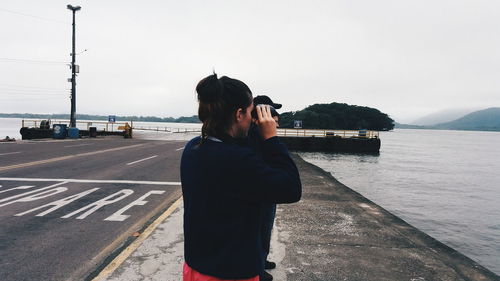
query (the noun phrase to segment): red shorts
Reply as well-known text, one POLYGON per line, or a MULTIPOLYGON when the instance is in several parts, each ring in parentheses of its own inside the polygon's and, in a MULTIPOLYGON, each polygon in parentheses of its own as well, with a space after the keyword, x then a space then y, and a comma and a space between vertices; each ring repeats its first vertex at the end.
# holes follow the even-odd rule
POLYGON ((183 281, 259 281, 259 276, 256 276, 252 278, 246 279, 221 279, 214 277, 202 274, 193 269, 185 263, 184 262, 183 271, 183 281))

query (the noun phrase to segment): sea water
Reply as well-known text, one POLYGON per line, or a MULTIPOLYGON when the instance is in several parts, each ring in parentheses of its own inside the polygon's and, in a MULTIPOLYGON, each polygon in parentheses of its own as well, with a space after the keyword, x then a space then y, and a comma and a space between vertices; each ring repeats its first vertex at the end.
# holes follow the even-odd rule
POLYGON ((329 172, 339 181, 433 237, 471 258, 500 275, 500 132, 453 131, 435 130, 408 130, 401 129, 388 132, 381 132, 381 148, 380 155, 308 153, 299 154, 306 160, 329 172))
POLYGON ((0 139, 4 139, 8 136, 10 138, 21 139, 20 129, 22 125, 22 119, 20 118, 0 118, 0 139))

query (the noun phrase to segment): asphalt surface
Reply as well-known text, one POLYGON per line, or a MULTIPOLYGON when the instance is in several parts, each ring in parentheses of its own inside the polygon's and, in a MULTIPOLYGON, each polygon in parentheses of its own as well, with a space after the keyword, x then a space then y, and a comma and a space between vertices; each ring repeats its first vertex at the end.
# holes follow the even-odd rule
POLYGON ((172 204, 181 194, 179 168, 180 158, 185 141, 151 141, 109 137, 94 139, 39 141, 26 141, 0 144, 0 280, 83 280, 96 270, 111 253, 122 245, 151 219, 172 204))

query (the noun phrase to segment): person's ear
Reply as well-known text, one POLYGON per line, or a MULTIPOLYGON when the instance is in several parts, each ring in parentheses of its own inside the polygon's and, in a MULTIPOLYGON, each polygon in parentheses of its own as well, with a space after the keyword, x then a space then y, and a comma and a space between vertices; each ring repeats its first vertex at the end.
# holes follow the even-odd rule
POLYGON ((236 110, 235 113, 235 118, 236 122, 238 122, 242 121, 244 116, 242 108, 240 108, 236 110))

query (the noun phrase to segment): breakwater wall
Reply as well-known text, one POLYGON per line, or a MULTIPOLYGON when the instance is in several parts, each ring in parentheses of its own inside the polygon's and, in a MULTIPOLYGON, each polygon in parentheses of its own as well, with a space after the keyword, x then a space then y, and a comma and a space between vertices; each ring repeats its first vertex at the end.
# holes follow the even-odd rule
POLYGON ((278 240, 284 249, 277 269, 272 272, 276 280, 302 280, 306 281, 321 280, 392 280, 396 281, 407 280, 500 280, 499 276, 457 251, 426 234, 338 181, 329 173, 316 166, 305 161, 296 154, 291 154, 300 172, 303 189, 302 200, 295 204, 279 204, 275 223, 278 240))
POLYGON ((280 136, 280 140, 288 146, 288 150, 310 152, 339 152, 362 153, 379 153, 381 142, 379 138, 352 137, 346 138, 334 136, 330 137, 296 137, 280 136))

